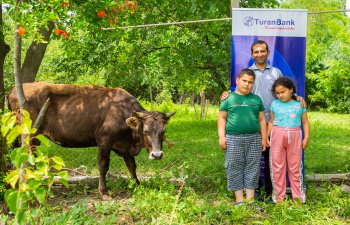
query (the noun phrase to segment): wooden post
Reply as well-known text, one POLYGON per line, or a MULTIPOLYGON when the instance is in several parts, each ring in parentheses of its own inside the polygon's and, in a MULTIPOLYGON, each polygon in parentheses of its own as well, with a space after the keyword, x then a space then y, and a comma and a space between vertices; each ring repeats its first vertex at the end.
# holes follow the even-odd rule
POLYGON ((231 3, 230 14, 232 18, 232 8, 239 8, 239 0, 231 0, 231 3))
POLYGON ((206 102, 205 91, 201 91, 200 94, 201 103, 200 101, 201 111, 200 117, 202 120, 205 116, 205 114, 206 102))
POLYGON ((239 0, 231 0, 231 8, 239 8, 239 0))

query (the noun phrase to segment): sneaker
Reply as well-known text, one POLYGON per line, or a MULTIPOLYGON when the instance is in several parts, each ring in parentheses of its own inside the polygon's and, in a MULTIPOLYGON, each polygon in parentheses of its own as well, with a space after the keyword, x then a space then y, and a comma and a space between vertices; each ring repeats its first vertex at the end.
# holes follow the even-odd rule
POLYGON ((265 199, 265 203, 270 204, 274 203, 273 199, 271 198, 273 197, 269 197, 265 199))
POLYGON ((257 200, 261 197, 259 192, 255 191, 254 195, 254 199, 257 200))

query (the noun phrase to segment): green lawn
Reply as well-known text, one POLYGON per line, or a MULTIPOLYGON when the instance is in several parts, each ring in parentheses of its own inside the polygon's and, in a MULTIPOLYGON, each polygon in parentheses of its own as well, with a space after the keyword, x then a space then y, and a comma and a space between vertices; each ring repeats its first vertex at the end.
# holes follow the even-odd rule
POLYGON ((305 167, 307 173, 344 173, 350 171, 350 114, 336 114, 316 112, 309 112, 308 114, 311 126, 311 138, 309 147, 305 152, 305 167))

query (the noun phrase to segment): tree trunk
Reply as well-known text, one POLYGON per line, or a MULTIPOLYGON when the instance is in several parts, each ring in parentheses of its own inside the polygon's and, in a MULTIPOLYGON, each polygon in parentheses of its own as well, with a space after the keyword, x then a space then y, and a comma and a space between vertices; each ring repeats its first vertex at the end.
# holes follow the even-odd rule
MULTIPOLYGON (((20 110, 20 119, 21 121, 23 115, 22 111, 27 109, 27 102, 25 98, 22 82, 21 60, 22 39, 18 33, 16 31, 14 39, 14 64, 13 62, 14 70, 15 84, 18 101, 20 110)), ((20 174, 19 183, 22 183, 25 179, 25 172, 24 168, 26 164, 27 163, 22 163, 21 166, 19 174, 20 174)), ((21 141, 23 147, 25 143, 24 141, 27 135, 22 134, 21 141)))
POLYGON ((41 28, 39 32, 42 36, 44 42, 38 43, 34 41, 31 44, 26 53, 26 54, 22 67, 22 83, 32 82, 35 81, 36 76, 39 69, 42 61, 44 57, 48 43, 54 27, 54 23, 53 22, 49 22, 47 28, 41 28))
POLYGON ((6 56, 10 50, 10 46, 5 43, 4 38, 3 29, 2 10, 2 4, 0 3, 0 46, 0 111, 4 111, 5 96, 4 77, 4 64, 6 56))
POLYGON ((201 109, 200 117, 202 120, 205 116, 206 102, 205 91, 201 91, 200 94, 200 99, 201 99, 200 103, 201 109))
POLYGON ((239 8, 239 0, 231 0, 231 8, 239 8))
MULTIPOLYGON (((10 50, 10 46, 5 43, 4 38, 3 30, 2 9, 2 5, 0 2, 0 54, 0 111, 3 112, 4 110, 5 97, 4 76, 4 64, 6 56, 10 50)), ((5 143, 5 139, 0 134, 0 171, 2 171, 6 172, 6 161, 4 155, 7 154, 7 149, 5 143)), ((0 210, 1 212, 1 208, 0 206, 0 210)))
POLYGON ((152 85, 149 86, 150 98, 150 102, 153 103, 153 92, 152 85))
POLYGON ((25 96, 24 93, 22 83, 21 59, 22 39, 23 38, 21 38, 17 32, 15 33, 14 44, 14 62, 13 64, 14 68, 14 72, 15 84, 18 100, 20 110, 27 109, 25 96))
POLYGON ((231 3, 230 14, 232 18, 232 8, 239 8, 239 0, 231 0, 231 3))
POLYGON ((313 182, 317 184, 320 184, 324 182, 329 182, 335 184, 341 185, 342 184, 350 185, 350 173, 346 173, 348 174, 314 174, 306 175, 305 177, 308 182, 313 182))

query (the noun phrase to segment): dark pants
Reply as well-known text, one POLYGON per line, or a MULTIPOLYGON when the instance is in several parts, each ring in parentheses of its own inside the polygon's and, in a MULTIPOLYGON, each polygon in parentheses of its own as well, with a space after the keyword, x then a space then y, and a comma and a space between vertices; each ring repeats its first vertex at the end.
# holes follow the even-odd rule
MULTIPOLYGON (((261 173, 259 181, 259 186, 258 190, 260 190, 263 186, 264 188, 265 196, 260 196, 263 197, 270 197, 272 193, 272 186, 270 173, 270 169, 269 156, 270 148, 266 148, 266 150, 262 153, 261 166, 261 173)), ((260 194, 262 194, 261 192, 260 194)))

